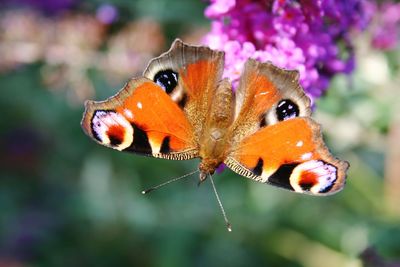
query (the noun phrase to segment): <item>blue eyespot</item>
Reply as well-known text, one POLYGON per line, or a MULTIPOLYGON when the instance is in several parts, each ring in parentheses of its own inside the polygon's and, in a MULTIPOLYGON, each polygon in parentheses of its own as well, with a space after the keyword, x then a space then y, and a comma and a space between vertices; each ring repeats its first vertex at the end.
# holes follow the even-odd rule
POLYGON ((164 89, 167 94, 169 94, 174 90, 177 85, 178 81, 178 74, 175 72, 169 69, 165 70, 163 70, 158 72, 154 77, 154 82, 156 83, 164 89))

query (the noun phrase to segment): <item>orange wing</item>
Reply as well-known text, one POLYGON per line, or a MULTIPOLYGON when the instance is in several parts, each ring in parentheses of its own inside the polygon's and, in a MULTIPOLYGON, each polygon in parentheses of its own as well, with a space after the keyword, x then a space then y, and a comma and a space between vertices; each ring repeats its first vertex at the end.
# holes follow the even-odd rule
POLYGON ((87 135, 88 135, 101 144, 119 150, 132 152, 164 158, 173 159, 189 159, 197 156, 198 152, 198 148, 194 136, 193 128, 182 110, 159 85, 146 78, 137 78, 132 80, 116 95, 103 102, 86 101, 86 108, 82 122, 82 126, 87 135))
POLYGON ((235 146, 245 137, 257 131, 267 125, 271 125, 279 121, 275 115, 275 111, 279 105, 285 101, 296 107, 296 116, 308 116, 311 114, 310 101, 298 83, 298 79, 299 75, 297 71, 291 71, 282 69, 275 66, 270 63, 262 63, 250 58, 245 65, 236 94, 235 117, 235 121, 231 128, 232 136, 232 145, 235 146))
POLYGON ((173 159, 188 159, 199 156, 199 140, 205 123, 205 119, 218 83, 221 78, 223 69, 223 52, 214 51, 206 47, 185 45, 181 40, 176 40, 172 45, 170 50, 155 59, 151 60, 143 75, 145 77, 131 80, 117 95, 103 102, 97 102, 87 101, 86 109, 82 123, 82 127, 88 135, 98 142, 111 148, 164 158, 173 159))
POLYGON ((244 176, 263 182, 298 192, 314 194, 318 195, 336 192, 343 187, 345 180, 345 173, 348 167, 348 163, 338 160, 332 156, 324 145, 320 131, 319 125, 309 118, 293 118, 264 128, 245 138, 230 154, 225 162, 232 170, 244 176))
POLYGON ((349 164, 333 157, 324 145, 318 124, 311 119, 310 101, 299 84, 299 76, 297 71, 290 71, 279 68, 269 63, 262 63, 249 59, 246 63, 244 72, 241 78, 236 97, 235 121, 231 128, 231 148, 225 161, 226 165, 239 174, 250 178, 298 192, 320 195, 335 192, 343 187, 345 180, 345 173, 349 164))
POLYGON ((215 95, 217 86, 221 79, 224 65, 224 53, 220 51, 215 51, 203 46, 194 46, 185 44, 177 38, 172 45, 170 50, 150 62, 143 75, 148 78, 161 85, 170 96, 184 111, 195 132, 196 138, 198 141, 204 129, 207 115, 210 109, 213 97, 215 95), (176 79, 171 83, 164 83, 169 76, 176 79))

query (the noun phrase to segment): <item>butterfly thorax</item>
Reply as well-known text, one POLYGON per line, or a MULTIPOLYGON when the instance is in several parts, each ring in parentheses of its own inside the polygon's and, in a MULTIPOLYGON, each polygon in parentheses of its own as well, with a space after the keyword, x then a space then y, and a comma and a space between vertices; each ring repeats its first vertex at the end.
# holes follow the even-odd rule
POLYGON ((204 180, 207 176, 207 174, 213 174, 218 167, 225 159, 228 151, 229 143, 228 132, 233 120, 233 93, 229 81, 225 79, 220 82, 212 99, 210 99, 210 110, 204 126, 200 140, 200 149, 199 153, 201 160, 199 166, 200 174, 200 180, 204 180))

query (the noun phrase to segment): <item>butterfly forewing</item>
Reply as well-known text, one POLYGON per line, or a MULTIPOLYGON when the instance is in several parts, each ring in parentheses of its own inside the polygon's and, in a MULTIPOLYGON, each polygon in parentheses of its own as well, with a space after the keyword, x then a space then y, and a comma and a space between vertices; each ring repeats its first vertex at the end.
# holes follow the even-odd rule
POLYGON ((219 51, 215 51, 203 46, 192 46, 184 44, 181 40, 176 40, 172 45, 170 50, 159 57, 152 60, 144 72, 144 76, 158 83, 167 85, 163 86, 172 99, 183 109, 186 116, 194 129, 197 142, 198 142, 203 131, 207 115, 218 84, 221 79, 224 65, 224 53, 219 51), (175 88, 171 88, 161 78, 169 75, 177 79, 175 88))

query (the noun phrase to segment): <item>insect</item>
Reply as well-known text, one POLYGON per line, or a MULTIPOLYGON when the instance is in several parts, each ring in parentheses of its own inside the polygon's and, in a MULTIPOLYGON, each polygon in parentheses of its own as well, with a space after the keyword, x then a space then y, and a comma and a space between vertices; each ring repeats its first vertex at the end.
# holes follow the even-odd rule
MULTIPOLYGON (((297 71, 284 70, 269 63, 261 63, 253 59, 247 59, 237 90, 233 92, 230 80, 222 78, 224 65, 224 53, 202 46, 188 45, 177 39, 168 51, 156 58, 152 59, 141 77, 131 79, 117 94, 102 102, 89 101, 85 103, 85 110, 81 124, 86 134, 100 144, 117 150, 173 160, 188 160, 194 158, 200 158, 198 169, 200 182, 210 177, 214 186, 211 175, 223 163, 236 173, 259 182, 273 185, 296 192, 317 195, 328 195, 343 189, 349 164, 332 156, 323 141, 319 124, 310 118, 311 114, 310 101, 299 84, 299 75, 297 71)), ((227 224, 225 213, 220 203, 227 224)))

